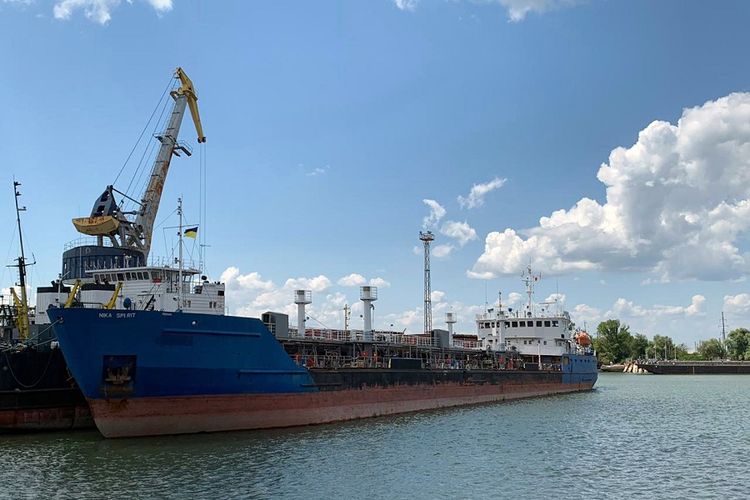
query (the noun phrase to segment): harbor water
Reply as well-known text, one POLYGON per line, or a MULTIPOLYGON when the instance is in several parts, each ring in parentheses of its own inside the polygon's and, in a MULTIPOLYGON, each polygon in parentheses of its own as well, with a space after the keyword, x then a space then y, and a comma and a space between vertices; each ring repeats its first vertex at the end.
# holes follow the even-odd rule
POLYGON ((603 373, 593 392, 438 411, 307 428, 120 440, 104 440, 94 431, 32 435, 0 435, 0 497, 7 498, 397 498, 747 498, 750 475, 746 457, 750 456, 750 376, 658 376, 603 373))

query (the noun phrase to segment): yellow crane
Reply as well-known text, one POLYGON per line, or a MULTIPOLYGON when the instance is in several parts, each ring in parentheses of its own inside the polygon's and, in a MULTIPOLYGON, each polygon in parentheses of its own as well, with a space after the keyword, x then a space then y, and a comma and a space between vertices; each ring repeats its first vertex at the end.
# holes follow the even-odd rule
POLYGON ((115 308, 117 299, 119 295, 122 288, 123 283, 120 281, 118 281, 114 292, 109 301, 105 304, 103 304, 103 308, 110 310, 115 308))
POLYGON ((77 279, 74 284, 63 307, 66 308, 70 308, 74 304, 76 297, 81 285, 81 280, 77 279))
POLYGON ((27 339, 29 335, 29 325, 28 306, 25 300, 19 298, 14 288, 11 286, 10 290, 17 312, 17 316, 16 325, 19 331, 19 337, 22 341, 27 339))
POLYGON ((207 140, 204 136, 197 103, 197 97, 192 82, 181 67, 177 67, 175 74, 182 84, 180 88, 175 92, 179 95, 186 95, 188 102, 188 104, 198 137, 197 139, 198 143, 203 143, 207 140))
POLYGON ((95 203, 90 216, 73 219, 73 224, 80 233, 97 237, 99 246, 103 246, 103 238, 109 238, 112 247, 126 249, 141 253, 145 262, 150 250, 154 223, 156 218, 164 185, 173 155, 192 154, 191 150, 177 141, 185 109, 189 107, 198 137, 198 144, 206 142, 197 103, 198 99, 193 83, 182 68, 177 67, 173 76, 179 81, 179 86, 169 93, 174 103, 164 130, 157 138, 161 142, 153 164, 149 181, 138 203, 139 207, 134 219, 128 214, 122 212, 115 200, 116 189, 109 185, 95 203))

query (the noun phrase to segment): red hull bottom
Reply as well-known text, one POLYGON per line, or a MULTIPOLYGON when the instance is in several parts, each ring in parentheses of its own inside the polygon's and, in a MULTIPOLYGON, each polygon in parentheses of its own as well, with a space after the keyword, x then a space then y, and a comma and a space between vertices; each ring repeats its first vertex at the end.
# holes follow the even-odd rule
POLYGON ((570 384, 554 383, 514 384, 481 385, 443 384, 430 386, 414 385, 290 394, 271 394, 136 398, 124 400, 89 400, 96 425, 104 436, 109 438, 275 428, 318 424, 450 407, 519 399, 590 390, 593 383, 570 384))
POLYGON ((92 428, 94 424, 88 407, 77 407, 35 408, 0 410, 0 432, 20 432, 43 431, 53 431, 92 428))

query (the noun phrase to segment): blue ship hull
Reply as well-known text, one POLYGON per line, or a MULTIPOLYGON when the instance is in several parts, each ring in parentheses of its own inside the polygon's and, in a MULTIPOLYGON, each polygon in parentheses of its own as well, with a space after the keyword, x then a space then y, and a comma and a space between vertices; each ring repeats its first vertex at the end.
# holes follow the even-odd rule
POLYGON ((597 377, 596 357, 588 355, 565 355, 560 371, 479 370, 308 369, 298 365, 259 319, 175 312, 73 309, 50 309, 49 315, 69 367, 90 405, 97 425, 104 435, 113 437, 274 427, 311 424, 442 407, 546 395, 592 389, 597 377))

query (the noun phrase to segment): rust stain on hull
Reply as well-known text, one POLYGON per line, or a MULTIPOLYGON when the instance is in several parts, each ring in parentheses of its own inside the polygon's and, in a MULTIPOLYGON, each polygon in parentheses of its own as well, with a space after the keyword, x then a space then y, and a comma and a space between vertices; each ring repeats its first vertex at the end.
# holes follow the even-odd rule
POLYGON ((140 398, 129 399, 126 408, 119 402, 100 400, 89 400, 96 424, 106 438, 259 429, 310 425, 451 407, 504 401, 590 390, 594 384, 565 384, 553 382, 536 384, 507 384, 487 385, 443 384, 431 386, 402 386, 383 388, 379 387, 299 394, 196 396, 140 398))

